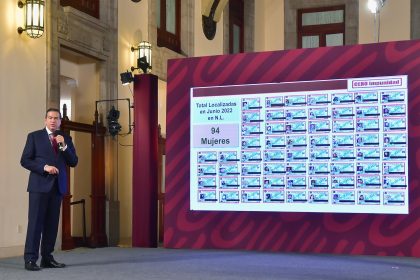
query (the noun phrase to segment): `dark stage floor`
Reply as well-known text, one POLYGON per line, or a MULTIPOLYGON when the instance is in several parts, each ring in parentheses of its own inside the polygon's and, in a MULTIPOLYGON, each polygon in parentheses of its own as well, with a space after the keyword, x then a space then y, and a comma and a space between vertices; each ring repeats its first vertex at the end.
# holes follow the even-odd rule
POLYGON ((283 253, 273 253, 246 251, 208 250, 189 250, 137 248, 112 248, 91 249, 81 248, 70 251, 57 252, 54 257, 60 262, 66 263, 68 267, 61 269, 44 269, 38 272, 30 272, 23 269, 23 257, 0 259, 0 280, 29 279, 33 280, 66 279, 72 280, 85 279, 113 280, 118 279, 175 279, 190 280, 225 279, 231 280, 256 279, 320 279, 324 280, 333 279, 359 279, 414 280, 420 279, 420 258, 362 256, 324 255, 283 253))

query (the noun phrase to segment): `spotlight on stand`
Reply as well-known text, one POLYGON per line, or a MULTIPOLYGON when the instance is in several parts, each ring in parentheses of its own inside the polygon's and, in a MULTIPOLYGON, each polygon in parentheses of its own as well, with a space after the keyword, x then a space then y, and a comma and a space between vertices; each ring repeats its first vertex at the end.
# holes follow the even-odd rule
POLYGON ((146 57, 142 57, 137 59, 137 66, 136 68, 132 66, 131 69, 131 71, 133 71, 137 69, 141 69, 143 73, 147 73, 149 68, 149 63, 147 61, 146 57))
MULTIPOLYGON (((129 98, 124 98, 126 99, 113 99, 99 100, 95 102, 95 124, 97 125, 102 122, 102 119, 99 114, 98 108, 98 104, 101 103, 106 102, 127 101, 128 119, 128 131, 123 133, 120 133, 121 129, 122 129, 122 125, 120 125, 118 121, 120 116, 120 113, 113 105, 107 115, 108 126, 108 130, 111 136, 122 135, 126 135, 131 134, 134 124, 132 124, 131 117, 131 109, 135 108, 131 105, 131 102, 129 98)), ((96 132, 98 129, 96 125, 96 127, 96 132)))
POLYGON ((109 112, 107 117, 108 123, 108 129, 111 136, 115 137, 121 130, 121 126, 118 122, 119 116, 120 116, 120 112, 118 110, 117 111, 113 105, 111 109, 109 112))
POLYGON ((129 85, 134 79, 132 73, 127 70, 126 72, 120 73, 121 81, 123 86, 129 85))

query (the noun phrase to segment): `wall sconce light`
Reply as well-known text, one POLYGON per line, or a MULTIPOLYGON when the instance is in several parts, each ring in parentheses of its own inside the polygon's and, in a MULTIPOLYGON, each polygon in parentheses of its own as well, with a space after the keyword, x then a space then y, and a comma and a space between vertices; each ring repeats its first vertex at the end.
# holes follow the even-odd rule
POLYGON ((18 1, 18 8, 24 8, 25 14, 24 21, 25 19, 24 27, 18 27, 18 33, 20 34, 24 31, 26 31, 27 35, 32 38, 38 38, 42 36, 44 32, 44 11, 45 1, 41 0, 26 0, 25 2, 21 1, 18 1))
POLYGON ((131 47, 131 51, 137 53, 137 67, 131 67, 131 71, 133 71, 137 69, 141 69, 143 73, 150 73, 152 68, 152 48, 150 43, 146 41, 141 41, 137 47, 131 47))
POLYGON ((380 11, 384 5, 386 0, 369 0, 367 6, 368 4, 368 8, 373 15, 374 15, 374 40, 375 42, 379 42, 380 38, 380 11))
POLYGON ((128 71, 121 73, 120 74, 121 81, 123 86, 129 85, 134 79, 132 73, 128 71))
POLYGON ((386 0, 369 0, 368 3, 368 8, 372 14, 380 13, 379 12, 382 7, 383 7, 386 0))

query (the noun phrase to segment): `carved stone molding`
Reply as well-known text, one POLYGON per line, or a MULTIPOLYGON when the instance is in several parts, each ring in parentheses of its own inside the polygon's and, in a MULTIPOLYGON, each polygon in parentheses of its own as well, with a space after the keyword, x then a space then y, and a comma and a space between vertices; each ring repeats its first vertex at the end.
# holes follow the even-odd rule
POLYGON ((411 32, 410 37, 412 40, 416 39, 420 39, 420 1, 416 0, 411 0, 410 4, 411 18, 410 22, 411 26, 411 32))
POLYGON ((101 60, 106 60, 109 55, 110 48, 109 45, 108 31, 107 26, 97 19, 75 9, 71 7, 63 7, 60 11, 58 19, 58 36, 61 43, 78 51, 97 58, 101 60))
MULTIPOLYGON (((97 62, 99 96, 96 96, 97 92, 86 92, 85 95, 90 95, 95 94, 95 99, 115 99, 118 95, 117 89, 118 77, 117 63, 118 57, 118 0, 114 0, 100 1, 100 14, 99 19, 88 15, 73 8, 69 7, 62 7, 59 0, 50 0, 46 8, 47 57, 47 107, 54 107, 59 108, 60 100, 60 64, 63 53, 68 49, 78 53, 78 54, 95 59, 97 62)), ((105 196, 101 197, 104 202, 105 198, 111 202, 116 199, 115 191, 117 183, 117 178, 112 174, 117 174, 116 164, 106 169, 105 178, 105 196)), ((106 152, 104 162, 110 162, 115 161, 118 143, 109 139, 105 139, 104 147, 106 152)), ((94 107, 92 109, 92 119, 93 121, 94 107)), ((116 213, 115 217, 119 217, 116 213)), ((101 212, 106 210, 101 209, 101 212)), ((93 105, 87 104, 92 107, 93 105)))

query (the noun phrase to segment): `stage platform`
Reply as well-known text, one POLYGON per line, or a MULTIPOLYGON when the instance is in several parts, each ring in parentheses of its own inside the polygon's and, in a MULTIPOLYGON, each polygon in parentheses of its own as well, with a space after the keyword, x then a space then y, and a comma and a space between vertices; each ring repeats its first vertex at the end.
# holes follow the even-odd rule
POLYGON ((281 253, 273 253, 249 251, 215 250, 194 250, 153 248, 128 248, 110 247, 96 249, 80 248, 69 251, 61 251, 54 254, 57 261, 66 263, 68 267, 61 269, 44 269, 38 272, 31 272, 24 270, 22 257, 0 259, 0 280, 15 280, 19 279, 44 280, 80 280, 91 279, 108 280, 125 279, 206 280, 215 279, 219 280, 270 279, 318 279, 322 280, 335 279, 414 280, 420 277, 420 258, 365 256, 331 255, 315 254, 281 253))

